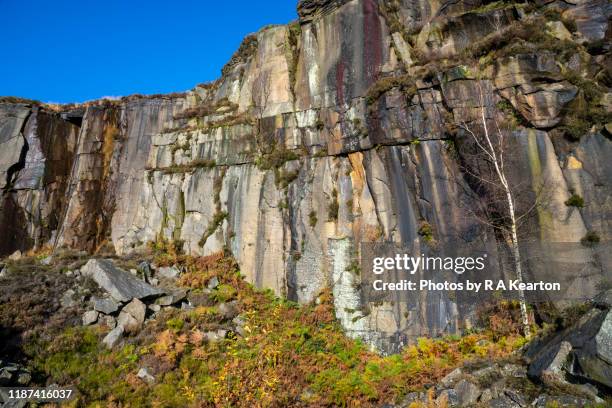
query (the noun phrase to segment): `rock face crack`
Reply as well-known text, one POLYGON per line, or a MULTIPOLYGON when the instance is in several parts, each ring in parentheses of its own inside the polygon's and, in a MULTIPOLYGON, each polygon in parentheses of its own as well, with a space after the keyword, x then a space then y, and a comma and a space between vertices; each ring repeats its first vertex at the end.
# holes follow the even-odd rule
POLYGON ((27 154, 29 149, 29 145, 27 139, 25 135, 25 129, 30 117, 31 117, 31 111, 24 120, 20 131, 20 135, 23 139, 24 144, 23 144, 18 161, 8 168, 7 173, 6 179, 6 183, 4 189, 4 193, 5 193, 11 190, 18 175, 19 171, 25 168, 27 154))

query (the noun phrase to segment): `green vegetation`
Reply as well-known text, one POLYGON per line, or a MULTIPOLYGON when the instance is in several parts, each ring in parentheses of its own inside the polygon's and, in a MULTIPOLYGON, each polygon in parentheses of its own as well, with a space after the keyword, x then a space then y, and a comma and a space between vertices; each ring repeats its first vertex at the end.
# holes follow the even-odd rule
POLYGON ((239 48, 233 55, 229 62, 222 68, 222 75, 225 76, 229 74, 234 67, 238 65, 247 61, 250 57, 254 55, 257 50, 258 46, 257 34, 253 34, 246 36, 239 48))
POLYGON ((186 287, 202 287, 214 276, 221 282, 210 300, 221 302, 236 300, 243 320, 245 336, 231 335, 217 342, 206 341, 206 332, 216 330, 225 322, 215 306, 199 306, 192 310, 164 311, 138 335, 127 338, 123 347, 109 351, 99 343, 105 331, 94 328, 67 328, 55 335, 31 341, 28 352, 32 359, 31 368, 41 377, 60 386, 73 385, 79 391, 75 406, 234 406, 238 407, 303 405, 314 406, 378 406, 399 401, 409 392, 426 390, 427 384, 435 383, 453 369, 474 359, 486 358, 492 361, 508 357, 526 341, 516 333, 510 333, 497 339, 487 330, 462 337, 423 339, 394 356, 382 356, 372 352, 361 342, 347 338, 335 318, 332 295, 326 290, 320 293, 316 302, 302 306, 277 298, 269 291, 256 290, 242 279, 233 260, 219 253, 210 257, 178 259, 186 270, 179 282, 186 287), (149 385, 135 375, 141 367, 146 367, 156 380, 149 385))
POLYGON ((331 195, 331 201, 328 205, 328 220, 331 221, 336 221, 338 218, 339 208, 338 193, 337 189, 333 188, 331 195))
POLYGON ((579 195, 574 193, 569 199, 565 201, 565 205, 569 207, 583 208, 584 206, 584 198, 579 195))
POLYGON ((285 148, 284 146, 278 146, 278 144, 273 144, 270 151, 264 153, 255 160, 256 166, 261 170, 265 170, 278 169, 286 163, 286 162, 299 159, 299 156, 294 152, 285 148))
POLYGON ((380 78, 369 88, 365 98, 368 105, 373 105, 379 100, 382 95, 394 88, 398 88, 407 95, 414 95, 418 91, 414 82, 413 76, 406 74, 406 75, 387 77, 380 78))
POLYGON ((309 223, 310 227, 314 228, 316 225, 318 221, 317 215, 316 211, 312 210, 309 214, 309 223))
POLYGON ((427 243, 433 243, 434 241, 433 229, 431 225, 427 222, 426 221, 422 221, 419 228, 418 233, 425 241, 427 243))
POLYGON ((592 247, 596 245, 600 242, 600 236, 594 231, 590 231, 581 239, 581 243, 585 246, 590 247, 592 247))
POLYGON ((187 109, 184 111, 174 115, 174 120, 182 119, 201 118, 221 111, 224 113, 237 111, 238 105, 231 102, 226 98, 223 98, 215 103, 204 105, 202 105, 187 109))
POLYGON ((291 171, 283 170, 285 169, 280 169, 275 173, 275 177, 276 185, 283 189, 287 188, 289 184, 298 178, 299 174, 299 169, 291 171))

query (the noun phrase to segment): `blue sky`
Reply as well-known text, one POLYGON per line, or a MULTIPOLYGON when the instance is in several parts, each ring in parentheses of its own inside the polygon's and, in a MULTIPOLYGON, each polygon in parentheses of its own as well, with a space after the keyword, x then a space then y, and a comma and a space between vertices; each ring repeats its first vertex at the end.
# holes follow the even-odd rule
POLYGON ((149 94, 182 91, 192 88, 195 84, 212 80, 218 77, 221 69, 238 47, 245 35, 269 24, 284 24, 296 19, 296 0, 256 1, 252 0, 210 1, 107 0, 103 1, 46 1, 0 0, 0 96, 12 95, 50 102, 80 102, 107 96, 121 96, 136 93, 149 94))

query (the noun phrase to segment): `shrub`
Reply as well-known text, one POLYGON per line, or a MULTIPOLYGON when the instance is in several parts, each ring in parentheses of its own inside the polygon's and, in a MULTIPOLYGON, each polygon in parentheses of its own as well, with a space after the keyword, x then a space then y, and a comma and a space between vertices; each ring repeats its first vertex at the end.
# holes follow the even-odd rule
POLYGON ((278 169, 282 166, 289 161, 296 160, 300 157, 296 153, 283 147, 279 147, 275 144, 274 144, 271 151, 263 154, 255 160, 256 166, 261 170, 265 170, 278 169))
POLYGON ((427 222, 423 220, 420 225, 418 232, 419 236, 423 237, 424 241, 428 243, 432 243, 434 239, 433 234, 433 229, 431 225, 427 222))
POLYGON ((287 171, 282 169, 275 172, 275 177, 276 185, 283 189, 287 188, 290 183, 294 181, 298 177, 299 173, 298 169, 291 171, 287 171))
POLYGON ((368 90, 365 98, 368 105, 372 105, 378 101, 382 95, 394 88, 398 88, 408 95, 412 95, 416 94, 417 88, 411 75, 405 75, 390 77, 383 77, 376 81, 368 90))
POLYGON ((221 284, 213 291, 212 296, 215 301, 220 302, 227 302, 235 298, 237 294, 236 289, 230 285, 226 284, 221 284))
POLYGON ((581 239, 581 243, 585 246, 590 247, 592 247, 596 245, 600 242, 600 238, 598 234, 594 231, 590 231, 581 239))
POLYGON ((332 194, 332 201, 329 203, 328 208, 328 220, 330 221, 334 221, 338 219, 339 207, 338 197, 338 193, 337 189, 333 189, 332 194))
POLYGON ((566 206, 571 207, 583 208, 584 206, 584 199, 579 195, 574 193, 565 203, 566 206))
POLYGON ((314 228, 316 225, 318 221, 317 215, 316 211, 312 210, 309 214, 309 225, 314 228))

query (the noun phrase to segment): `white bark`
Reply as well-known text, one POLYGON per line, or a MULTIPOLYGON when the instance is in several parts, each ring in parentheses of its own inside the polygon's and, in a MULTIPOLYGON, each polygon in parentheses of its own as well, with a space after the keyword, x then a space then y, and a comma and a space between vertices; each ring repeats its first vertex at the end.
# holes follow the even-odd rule
MULTIPOLYGON (((517 223, 515 202, 510 185, 505 174, 503 156, 504 147, 503 142, 503 134, 497 126, 498 148, 500 152, 496 152, 488 127, 487 122, 484 103, 481 90, 481 119, 483 127, 485 144, 483 144, 474 133, 465 124, 464 127, 473 138, 478 147, 489 159, 494 166, 496 175, 505 194, 510 222, 509 228, 510 236, 510 243, 513 258, 516 277, 520 284, 523 283, 523 279, 519 241, 517 230, 517 223)), ((531 336, 531 332, 525 294, 523 290, 519 288, 519 298, 524 335, 529 339, 531 336)))

